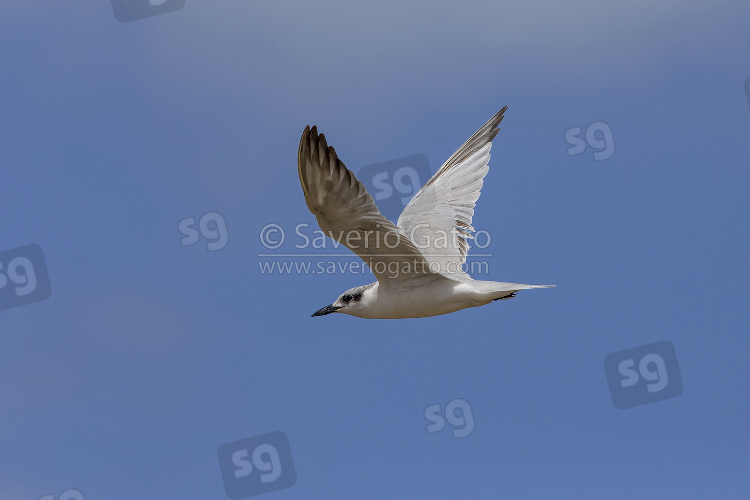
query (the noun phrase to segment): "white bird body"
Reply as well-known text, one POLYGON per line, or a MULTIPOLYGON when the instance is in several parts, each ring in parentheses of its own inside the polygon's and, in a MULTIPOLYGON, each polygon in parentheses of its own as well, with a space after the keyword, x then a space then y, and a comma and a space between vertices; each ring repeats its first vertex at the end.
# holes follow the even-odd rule
POLYGON ((315 127, 305 129, 300 144, 298 159, 299 176, 308 208, 315 215, 323 233, 351 249, 370 266, 378 281, 374 283, 347 290, 332 304, 317 311, 313 317, 338 312, 364 318, 381 319, 413 318, 440 315, 487 304, 491 301, 512 298, 518 290, 549 287, 555 285, 536 285, 474 280, 462 270, 469 247, 468 242, 474 229, 471 225, 474 210, 488 167, 492 139, 496 136, 506 106, 492 118, 465 143, 418 192, 402 212, 396 225, 382 216, 365 188, 338 158, 334 149, 328 146, 323 135, 318 135, 315 127))
POLYGON ((485 305, 495 300, 511 298, 519 289, 537 288, 541 286, 474 280, 464 282, 453 280, 417 279, 394 284, 381 286, 379 282, 375 282, 365 289, 362 298, 356 302, 352 302, 341 311, 358 317, 372 319, 390 319, 426 317, 446 314, 466 308, 485 305))

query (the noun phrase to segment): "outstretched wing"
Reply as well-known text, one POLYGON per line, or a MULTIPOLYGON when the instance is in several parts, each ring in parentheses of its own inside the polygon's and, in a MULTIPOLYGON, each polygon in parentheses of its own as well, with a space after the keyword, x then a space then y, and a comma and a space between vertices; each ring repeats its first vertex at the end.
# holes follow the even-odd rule
POLYGON ((307 126, 303 132, 298 153, 298 171, 307 206, 316 217, 321 230, 331 238, 345 245, 369 265, 379 282, 396 279, 405 279, 433 273, 429 270, 429 264, 411 241, 399 232, 398 228, 381 214, 365 187, 338 158, 334 148, 328 146, 323 134, 318 135, 317 128, 307 126))
POLYGON ((433 269, 439 268, 443 274, 452 275, 467 276, 460 268, 464 264, 469 247, 468 240, 474 230, 472 224, 475 204, 479 197, 484 178, 487 173, 490 156, 491 142, 499 131, 498 127, 508 106, 506 106, 495 115, 458 149, 426 184, 419 191, 404 209, 397 223, 403 234, 409 238, 433 266, 433 269))

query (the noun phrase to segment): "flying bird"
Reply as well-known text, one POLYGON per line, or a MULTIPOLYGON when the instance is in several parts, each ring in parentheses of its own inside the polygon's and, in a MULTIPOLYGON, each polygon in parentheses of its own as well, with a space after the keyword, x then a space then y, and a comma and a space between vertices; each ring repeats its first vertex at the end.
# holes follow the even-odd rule
POLYGON ((519 290, 550 287, 555 285, 536 285, 474 280, 463 269, 473 231, 472 218, 488 167, 491 146, 507 106, 496 114, 461 146, 417 193, 406 206, 395 225, 382 215, 365 187, 338 157, 333 147, 328 146, 324 134, 318 134, 316 126, 307 126, 302 134, 298 155, 298 172, 307 207, 316 217, 321 230, 332 239, 345 245, 369 265, 378 280, 374 283, 349 289, 338 297, 335 302, 316 311, 312 316, 320 316, 336 312, 364 318, 387 319, 426 317, 445 314, 514 297, 519 290))

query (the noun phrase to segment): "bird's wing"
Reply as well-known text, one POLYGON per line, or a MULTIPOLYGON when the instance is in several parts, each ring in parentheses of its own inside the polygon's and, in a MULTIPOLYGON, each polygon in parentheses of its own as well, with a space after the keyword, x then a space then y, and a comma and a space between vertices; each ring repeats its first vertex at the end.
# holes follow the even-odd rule
POLYGON ((401 280, 418 276, 435 275, 429 269, 429 264, 411 241, 399 232, 398 228, 381 214, 365 187, 338 158, 334 148, 328 146, 323 134, 318 135, 317 128, 307 126, 303 132, 298 153, 298 173, 308 208, 316 217, 321 229, 326 235, 348 247, 369 265, 379 282, 396 279, 401 280))
POLYGON ((433 266, 433 270, 439 268, 441 273, 464 278, 468 277, 460 268, 465 262, 469 247, 467 239, 472 238, 473 227, 472 222, 475 204, 479 197, 484 178, 487 173, 490 156, 491 142, 498 132, 498 127, 508 106, 506 106, 495 115, 458 149, 412 199, 404 209, 398 220, 397 224, 403 234, 409 238, 433 266))

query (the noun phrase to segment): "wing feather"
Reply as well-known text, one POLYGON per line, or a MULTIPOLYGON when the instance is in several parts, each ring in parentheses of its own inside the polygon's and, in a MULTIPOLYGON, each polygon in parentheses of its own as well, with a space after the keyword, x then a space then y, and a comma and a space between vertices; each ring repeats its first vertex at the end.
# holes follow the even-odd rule
POLYGON ((316 217, 321 230, 328 236, 349 248, 370 266, 381 285, 390 280, 435 274, 430 271, 429 263, 414 244, 391 222, 381 214, 365 187, 338 157, 333 147, 328 146, 324 134, 317 134, 317 128, 307 126, 303 132, 298 153, 298 172, 307 206, 316 217))
POLYGON ((468 277, 460 268, 465 262, 469 248, 468 239, 472 238, 474 208, 480 194, 484 178, 489 169, 491 143, 499 131, 498 127, 504 116, 507 106, 497 113, 464 143, 420 190, 407 205, 400 216, 397 224, 403 234, 412 240, 435 269, 440 269, 443 274, 468 277))

